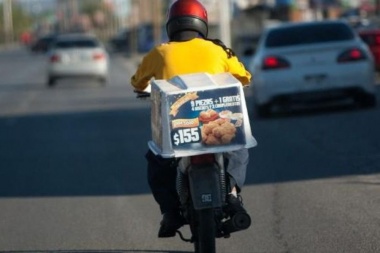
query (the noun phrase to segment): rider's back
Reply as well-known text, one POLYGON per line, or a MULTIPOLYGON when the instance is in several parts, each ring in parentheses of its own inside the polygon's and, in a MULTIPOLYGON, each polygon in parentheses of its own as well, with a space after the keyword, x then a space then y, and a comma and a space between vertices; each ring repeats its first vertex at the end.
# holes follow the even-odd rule
POLYGON ((162 44, 157 46, 148 53, 144 58, 139 70, 132 79, 132 85, 138 89, 142 89, 146 87, 146 82, 148 77, 153 77, 156 79, 169 79, 177 75, 204 72, 212 74, 227 72, 232 73, 241 83, 245 85, 249 83, 251 76, 250 74, 239 61, 236 56, 229 57, 226 51, 221 46, 216 44, 211 41, 200 38, 195 38, 191 40, 178 42, 174 41, 162 44))

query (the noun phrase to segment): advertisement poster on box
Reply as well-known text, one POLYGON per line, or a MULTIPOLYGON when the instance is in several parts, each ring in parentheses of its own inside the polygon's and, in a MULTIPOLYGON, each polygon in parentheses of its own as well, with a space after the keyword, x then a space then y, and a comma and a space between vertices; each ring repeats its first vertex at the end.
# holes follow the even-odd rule
POLYGON ((168 104, 170 107, 170 132, 173 149, 203 149, 209 147, 220 147, 232 145, 246 145, 246 139, 244 133, 244 119, 242 109, 242 99, 238 87, 228 87, 215 90, 192 91, 185 93, 168 95, 168 104))

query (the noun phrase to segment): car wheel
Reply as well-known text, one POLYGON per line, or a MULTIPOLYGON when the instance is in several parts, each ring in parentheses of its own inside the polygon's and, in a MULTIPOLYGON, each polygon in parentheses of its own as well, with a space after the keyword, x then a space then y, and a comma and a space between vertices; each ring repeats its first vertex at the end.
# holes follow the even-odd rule
POLYGON ((270 116, 271 112, 271 105, 269 104, 265 104, 261 105, 256 105, 256 111, 258 116, 262 118, 265 118, 270 116))
POLYGON ((367 95, 362 95, 357 97, 356 100, 362 107, 366 108, 370 108, 375 107, 377 103, 376 98, 376 96, 372 94, 365 94, 367 95))
POLYGON ((98 79, 102 86, 103 86, 107 85, 108 81, 108 78, 104 77, 102 77, 98 79))
POLYGON ((50 77, 48 79, 47 85, 50 87, 54 86, 56 82, 56 78, 50 77))

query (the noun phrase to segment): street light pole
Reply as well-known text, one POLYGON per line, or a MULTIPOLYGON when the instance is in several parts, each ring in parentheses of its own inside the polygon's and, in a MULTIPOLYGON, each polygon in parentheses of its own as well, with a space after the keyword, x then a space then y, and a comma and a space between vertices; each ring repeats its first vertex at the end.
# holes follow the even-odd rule
POLYGON ((4 26, 5 40, 5 44, 7 44, 13 41, 13 19, 12 8, 12 4, 11 0, 4 0, 3 3, 3 10, 4 26))
POLYGON ((152 7, 153 23, 153 27, 154 41, 156 45, 160 44, 161 43, 162 33, 162 28, 161 30, 162 24, 162 1, 160 0, 154 0, 153 3, 152 7))
POLYGON ((230 12, 230 0, 219 0, 220 2, 219 9, 220 15, 220 28, 219 26, 221 39, 226 46, 230 47, 231 45, 231 32, 230 19, 231 21, 230 12))

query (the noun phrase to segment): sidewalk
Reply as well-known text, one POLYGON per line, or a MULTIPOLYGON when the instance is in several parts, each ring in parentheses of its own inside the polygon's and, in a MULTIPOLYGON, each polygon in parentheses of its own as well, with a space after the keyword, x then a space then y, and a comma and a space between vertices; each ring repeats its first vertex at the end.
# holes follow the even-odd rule
POLYGON ((21 48, 19 47, 23 46, 18 43, 12 43, 10 44, 0 44, 0 51, 7 51, 7 50, 9 51, 14 49, 21 48))

